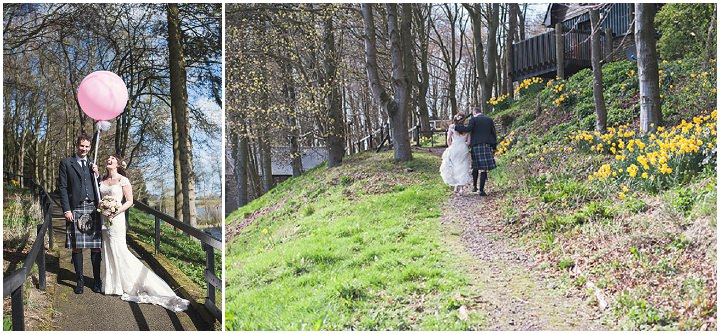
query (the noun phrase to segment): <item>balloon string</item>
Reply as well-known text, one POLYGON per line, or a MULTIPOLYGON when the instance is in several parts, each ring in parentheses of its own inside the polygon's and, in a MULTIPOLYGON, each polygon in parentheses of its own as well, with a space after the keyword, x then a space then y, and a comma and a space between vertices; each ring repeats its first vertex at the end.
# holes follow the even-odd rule
MULTIPOLYGON (((99 147, 99 142, 100 130, 97 130, 95 141, 95 147, 94 158, 93 162, 97 167, 97 158, 99 147)), ((97 203, 100 203, 101 197, 100 199, 99 185, 95 187, 97 203)), ((98 174, 99 172, 99 166, 98 168, 98 174)))

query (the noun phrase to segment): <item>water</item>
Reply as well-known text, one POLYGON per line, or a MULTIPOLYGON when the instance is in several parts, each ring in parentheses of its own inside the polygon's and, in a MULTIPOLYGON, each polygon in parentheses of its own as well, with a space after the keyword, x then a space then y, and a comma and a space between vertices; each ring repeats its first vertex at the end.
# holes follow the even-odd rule
POLYGON ((213 227, 209 228, 203 229, 203 231, 207 232, 213 236, 215 238, 219 240, 222 240, 222 228, 220 227, 213 227))

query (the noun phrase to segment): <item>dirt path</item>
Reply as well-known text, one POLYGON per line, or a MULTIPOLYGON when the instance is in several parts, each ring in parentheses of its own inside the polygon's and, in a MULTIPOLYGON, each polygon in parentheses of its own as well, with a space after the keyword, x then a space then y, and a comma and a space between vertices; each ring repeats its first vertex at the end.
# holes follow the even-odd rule
POLYGON ((468 194, 451 198, 446 208, 462 208, 458 210, 444 210, 442 223, 450 238, 456 240, 457 250, 463 254, 469 254, 463 266, 469 267, 472 277, 475 294, 471 299, 470 310, 479 312, 486 319, 485 330, 606 330, 599 319, 599 315, 585 301, 567 292, 559 278, 548 270, 540 268, 533 258, 519 247, 513 245, 513 241, 501 233, 497 211, 502 199, 492 195, 488 197, 480 197, 476 194, 468 194))

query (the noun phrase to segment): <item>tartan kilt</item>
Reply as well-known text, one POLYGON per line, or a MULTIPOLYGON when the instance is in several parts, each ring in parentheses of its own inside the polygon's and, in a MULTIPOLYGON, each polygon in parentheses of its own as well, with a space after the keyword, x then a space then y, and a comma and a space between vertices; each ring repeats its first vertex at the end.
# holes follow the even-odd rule
POLYGON ((89 213, 94 221, 94 229, 89 232, 81 232, 77 227, 77 223, 66 221, 66 237, 65 248, 102 248, 102 235, 101 231, 102 225, 99 215, 93 202, 82 202, 77 209, 72 210, 73 215, 76 220, 83 214, 87 214, 89 213))
POLYGON ((493 151, 491 146, 483 143, 484 144, 479 144, 473 145, 471 149, 472 163, 472 168, 475 170, 492 170, 496 168, 496 163, 494 157, 493 151))

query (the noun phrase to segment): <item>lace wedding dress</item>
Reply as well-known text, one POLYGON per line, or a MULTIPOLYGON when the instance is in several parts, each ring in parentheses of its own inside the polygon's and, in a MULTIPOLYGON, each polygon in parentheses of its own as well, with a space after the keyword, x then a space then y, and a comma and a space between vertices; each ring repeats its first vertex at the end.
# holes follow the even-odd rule
MULTIPOLYGON (((102 255, 103 263, 102 270, 103 292, 107 295, 121 295, 122 300, 138 303, 150 303, 162 306, 167 309, 176 312, 186 311, 190 301, 178 297, 169 285, 147 267, 129 251, 126 242, 126 227, 125 214, 121 213, 112 219, 110 226, 102 229, 102 255)), ((109 186, 102 182, 99 188, 102 198, 109 196, 115 198, 119 204, 123 197, 122 187, 131 184, 126 177, 121 177, 121 183, 109 186)), ((107 226, 107 217, 103 217, 103 225, 107 226)))
POLYGON ((468 146, 465 141, 466 137, 453 130, 449 130, 449 136, 452 136, 452 144, 443 152, 442 159, 442 163, 440 167, 440 173, 444 182, 450 186, 465 185, 471 182, 470 170, 471 166, 471 159, 468 146))

